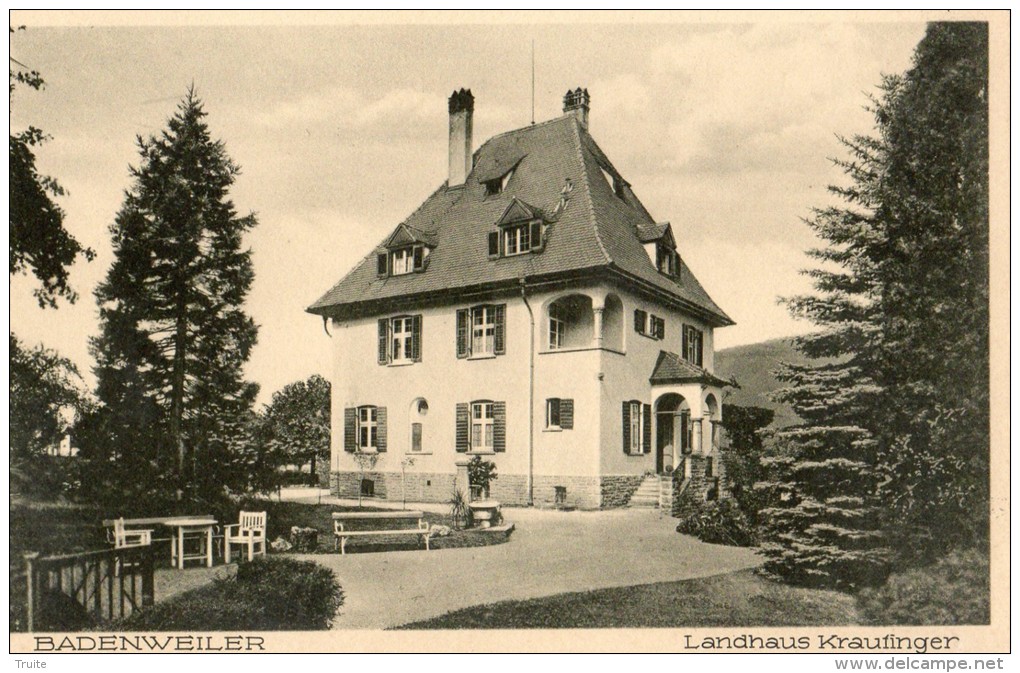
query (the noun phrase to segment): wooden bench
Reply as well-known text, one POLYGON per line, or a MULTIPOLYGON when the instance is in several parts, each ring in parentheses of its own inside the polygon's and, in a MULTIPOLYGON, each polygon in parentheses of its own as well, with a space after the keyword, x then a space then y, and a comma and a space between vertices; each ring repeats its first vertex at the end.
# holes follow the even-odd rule
POLYGON ((412 535, 419 537, 424 542, 426 550, 430 550, 430 529, 422 511, 389 511, 385 512, 333 512, 335 547, 343 556, 347 540, 353 537, 412 535), (347 526, 353 522, 362 522, 379 523, 389 521, 415 521, 415 527, 383 529, 377 527, 352 530, 347 526))

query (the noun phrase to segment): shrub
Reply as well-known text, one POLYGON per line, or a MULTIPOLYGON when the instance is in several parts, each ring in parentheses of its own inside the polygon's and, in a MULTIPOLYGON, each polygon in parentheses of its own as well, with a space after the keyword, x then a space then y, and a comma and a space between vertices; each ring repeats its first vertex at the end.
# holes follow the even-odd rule
POLYGON ((705 542, 738 546, 753 546, 755 542, 754 532, 746 517, 733 499, 701 503, 697 509, 681 517, 676 528, 677 532, 694 536, 705 542))
POLYGON ((217 580, 211 585, 173 597, 148 609, 137 612, 122 622, 118 628, 128 630, 186 631, 237 630, 242 631, 265 630, 319 630, 329 628, 343 600, 343 593, 332 571, 313 562, 282 558, 260 557, 249 563, 240 564, 235 577, 217 580))
POLYGON ((882 587, 862 591, 857 597, 863 615, 874 625, 957 625, 990 623, 990 584, 988 555, 977 550, 954 551, 932 565, 892 574, 882 587))

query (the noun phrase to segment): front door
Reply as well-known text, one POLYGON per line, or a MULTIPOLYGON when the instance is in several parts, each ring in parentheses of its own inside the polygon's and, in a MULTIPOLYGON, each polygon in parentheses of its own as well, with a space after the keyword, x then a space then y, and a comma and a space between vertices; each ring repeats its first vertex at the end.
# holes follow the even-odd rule
POLYGON ((674 433, 674 420, 675 416, 673 412, 662 412, 657 414, 656 437, 656 472, 662 475, 666 463, 672 464, 673 457, 674 433))

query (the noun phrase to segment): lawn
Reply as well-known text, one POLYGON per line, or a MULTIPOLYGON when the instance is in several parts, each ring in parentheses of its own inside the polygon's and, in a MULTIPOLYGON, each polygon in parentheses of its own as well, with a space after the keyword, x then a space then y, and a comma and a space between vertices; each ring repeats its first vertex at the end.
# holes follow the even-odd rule
POLYGON ((791 587, 763 579, 748 570, 705 578, 563 594, 521 601, 507 601, 463 609, 434 618, 404 625, 399 629, 645 628, 852 625, 864 624, 852 596, 837 592, 791 587))

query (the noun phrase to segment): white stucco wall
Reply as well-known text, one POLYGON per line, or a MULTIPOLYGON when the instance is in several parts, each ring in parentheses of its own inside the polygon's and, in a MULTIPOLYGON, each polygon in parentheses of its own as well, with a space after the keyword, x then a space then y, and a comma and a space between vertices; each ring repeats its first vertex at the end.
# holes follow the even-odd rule
MULTIPOLYGON (((422 362, 408 365, 378 365, 377 360, 377 319, 382 316, 333 323, 332 471, 356 471, 358 467, 353 455, 344 451, 344 409, 366 404, 387 407, 387 451, 380 455, 373 471, 399 473, 404 456, 415 456, 409 472, 456 473, 456 462, 472 455, 456 452, 456 404, 482 399, 506 402, 506 452, 486 455, 486 459, 496 463, 498 473, 527 475, 529 458, 529 358, 531 324, 526 306, 519 296, 490 302, 506 304, 506 353, 489 359, 456 358, 456 310, 473 304, 424 309, 422 313, 422 362), (430 408, 423 422, 423 453, 411 453, 412 402, 423 397, 430 408)), ((598 465, 599 425, 586 419, 597 418, 600 401, 597 384, 598 352, 590 350, 535 355, 534 464, 535 474, 597 475, 598 465), (545 400, 551 397, 574 399, 575 424, 573 430, 545 431, 545 400)), ((542 335, 539 311, 545 296, 528 297, 536 314, 536 340, 542 335)))
MULTIPOLYGON (((534 474, 591 477, 602 475, 637 475, 655 468, 654 435, 651 453, 640 456, 625 456, 622 447, 621 401, 635 399, 654 405, 649 379, 660 350, 681 353, 682 323, 692 324, 704 332, 704 367, 713 370, 713 330, 702 322, 618 290, 594 286, 588 289, 528 294, 535 318, 534 474), (605 339, 614 349, 548 351, 547 307, 553 300, 574 292, 588 293, 600 307, 609 292, 622 301, 617 337, 605 339), (574 426, 572 430, 547 431, 545 427, 545 401, 552 396, 574 400, 574 426), (657 341, 634 332, 633 313, 637 307, 665 319, 665 338, 657 341)), ((455 450, 456 404, 481 399, 506 401, 506 452, 487 455, 501 475, 527 475, 529 459, 529 351, 531 340, 529 313, 520 296, 484 302, 506 304, 506 354, 488 359, 457 359, 456 354, 456 311, 474 302, 400 313, 422 313, 422 362, 398 366, 377 364, 377 320, 380 316, 333 323, 332 472, 356 472, 359 468, 353 455, 344 451, 344 408, 370 404, 387 408, 387 451, 380 456, 372 471, 399 473, 403 459, 412 454, 415 462, 406 472, 455 474, 457 462, 471 456, 455 450), (423 421, 423 453, 411 453, 412 403, 420 397, 428 401, 428 415, 423 421)), ((688 400, 695 414, 700 414, 701 399, 688 400)))

